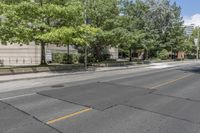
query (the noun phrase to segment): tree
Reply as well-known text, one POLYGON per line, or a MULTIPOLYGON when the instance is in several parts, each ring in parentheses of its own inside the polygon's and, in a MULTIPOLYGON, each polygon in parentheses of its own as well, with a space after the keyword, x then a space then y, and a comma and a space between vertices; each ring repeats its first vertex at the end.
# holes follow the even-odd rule
MULTIPOLYGON (((112 29, 110 27, 108 30, 106 26, 105 28, 105 24, 109 21, 112 20, 116 20, 116 16, 117 18, 119 15, 119 11, 118 4, 119 4, 118 0, 87 0, 87 9, 86 7, 87 13, 87 19, 91 26, 102 29, 102 31, 106 32, 110 30, 112 29)), ((101 51, 108 46, 109 46, 109 44, 107 45, 102 42, 102 35, 100 34, 99 33, 96 39, 97 39, 93 44, 91 48, 93 50, 92 53, 96 60, 100 60, 102 55, 101 56, 101 51)), ((104 36, 107 35, 105 32, 104 36)))
POLYGON ((84 60, 85 64, 85 68, 87 69, 87 64, 88 60, 87 62, 88 52, 88 47, 91 47, 94 42, 96 41, 98 34, 101 34, 102 30, 100 28, 96 28, 89 25, 85 25, 85 24, 81 26, 78 26, 77 31, 77 38, 74 39, 75 43, 76 44, 81 45, 85 47, 85 56, 84 60))
POLYGON ((127 42, 128 44, 127 44, 129 52, 130 57, 130 61, 132 61, 132 53, 133 49, 137 49, 138 47, 142 47, 146 49, 147 49, 149 45, 145 45, 148 44, 144 41, 147 39, 147 32, 145 29, 146 24, 146 20, 145 17, 148 11, 148 7, 144 2, 140 0, 136 0, 135 2, 126 0, 124 0, 122 1, 121 12, 122 16, 120 16, 123 21, 121 21, 121 26, 130 32, 130 36, 127 42))
POLYGON ((67 61, 68 65, 70 63, 69 58, 70 54, 69 56, 69 45, 71 45, 75 42, 74 41, 73 39, 75 38, 76 30, 72 27, 62 27, 60 28, 51 30, 51 31, 40 36, 35 37, 39 40, 43 40, 41 41, 57 44, 59 46, 67 45, 68 56, 67 61))
POLYGON ((196 38, 198 38, 200 32, 200 28, 195 28, 193 31, 192 35, 188 37, 189 36, 186 37, 185 46, 185 50, 189 55, 196 54, 197 50, 197 46, 196 48, 194 40, 196 38))
POLYGON ((1 18, 0 25, 0 37, 1 41, 6 42, 27 44, 32 41, 34 41, 42 47, 42 63, 45 63, 45 45, 49 43, 55 43, 59 45, 70 46, 68 45, 75 44, 84 47, 86 53, 88 46, 94 57, 98 60, 101 56, 102 51, 108 46, 117 47, 129 52, 131 62, 132 56, 133 51, 140 49, 144 50, 146 54, 145 58, 154 57, 161 51, 164 49, 175 52, 182 50, 186 51, 189 46, 185 47, 185 41, 183 23, 181 15, 181 9, 175 3, 171 4, 169 0, 134 0, 136 1, 128 0, 52 0, 27 0, 9 0, 10 2, 4 0, 0 0, 0 14, 1 18))
MULTIPOLYGON (((49 32, 46 33, 40 36, 40 35, 36 37, 36 38, 45 42, 54 43, 58 45, 68 45, 66 46, 72 45, 76 45, 84 47, 87 52, 87 48, 94 42, 95 42, 97 34, 99 34, 101 33, 101 29, 92 27, 93 26, 87 25, 82 25, 75 28, 71 27, 62 27, 58 29, 54 29, 49 32)), ((87 55, 85 55, 85 64, 87 64, 87 55)), ((68 48, 68 53, 69 51, 69 46, 68 48)), ((68 55, 69 57, 69 54, 68 55)), ((68 62, 69 64, 69 61, 68 62)))
POLYGON ((88 1, 87 4, 87 17, 90 21, 91 19, 91 24, 92 26, 100 28, 104 26, 105 22, 109 20, 109 19, 113 19, 117 16, 119 15, 119 11, 118 4, 119 4, 118 0, 108 0, 110 1, 106 0, 86 0, 88 1))
POLYGON ((29 42, 33 41, 41 45, 42 51, 41 62, 42 64, 46 64, 45 55, 45 46, 47 42, 43 40, 38 38, 38 36, 41 36, 52 30, 65 26, 69 27, 70 26, 77 26, 83 23, 83 17, 82 13, 83 9, 81 3, 79 2, 70 2, 64 5, 48 3, 43 2, 45 1, 40 0, 38 4, 37 0, 36 2, 22 2, 17 4, 13 4, 9 5, 11 9, 12 10, 8 10, 3 14, 6 18, 1 25, 0 29, 3 36, 1 38, 2 41, 10 42, 23 43, 27 44, 29 42))
POLYGON ((146 0, 147 5, 149 6, 149 10, 148 12, 146 21, 148 25, 148 32, 155 35, 156 42, 155 48, 158 50, 167 49, 171 51, 181 49, 184 43, 184 34, 183 21, 181 15, 181 8, 176 5, 176 3, 175 3, 171 5, 169 0, 156 1, 154 0, 146 0))

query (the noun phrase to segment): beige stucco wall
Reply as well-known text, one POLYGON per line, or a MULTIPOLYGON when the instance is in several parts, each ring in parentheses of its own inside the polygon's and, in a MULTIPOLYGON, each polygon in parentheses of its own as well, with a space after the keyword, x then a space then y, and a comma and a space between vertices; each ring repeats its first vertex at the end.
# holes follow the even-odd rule
MULTIPOLYGON (((13 44, 1 45, 0 43, 0 67, 3 63, 4 66, 24 66, 39 65, 41 60, 41 46, 39 45, 35 45, 35 43, 33 42, 28 45, 13 44)), ((67 47, 62 46, 60 47, 59 47, 55 45, 47 45, 46 47, 46 51, 53 53, 67 53, 67 47)), ((111 59, 118 59, 118 48, 107 47, 106 53, 111 55, 111 59)), ((70 54, 76 54, 78 53, 76 49, 72 46, 70 46, 70 54)))
MULTIPOLYGON (((39 65, 41 60, 41 46, 39 45, 35 45, 35 43, 33 42, 28 45, 11 44, 3 45, 0 44, 0 65, 2 64, 5 66, 26 66, 35 65, 39 65)), ((67 47, 58 47, 55 45, 47 45, 46 48, 46 50, 51 51, 51 53, 67 53, 67 47)), ((71 45, 70 48, 70 54, 71 54, 77 53, 77 49, 76 51, 71 45)))
POLYGON ((109 54, 111 59, 119 59, 119 49, 117 48, 108 46, 103 52, 105 54, 109 54))
POLYGON ((119 52, 118 48, 111 47, 110 49, 109 47, 109 52, 111 56, 110 58, 113 59, 118 59, 119 57, 119 52))
POLYGON ((2 63, 3 61, 3 65, 8 66, 19 66, 34 65, 38 65, 40 64, 41 54, 41 47, 37 45, 33 44, 35 43, 31 43, 28 45, 24 45, 20 46, 19 44, 14 44, 0 45, 0 59, 2 63))
MULTIPOLYGON (((62 46, 50 45, 51 44, 47 45, 46 50, 50 50, 52 53, 67 53, 67 46, 62 46)), ((69 51, 70 53, 68 54, 78 54, 78 52, 74 47, 70 45, 69 47, 69 51)))

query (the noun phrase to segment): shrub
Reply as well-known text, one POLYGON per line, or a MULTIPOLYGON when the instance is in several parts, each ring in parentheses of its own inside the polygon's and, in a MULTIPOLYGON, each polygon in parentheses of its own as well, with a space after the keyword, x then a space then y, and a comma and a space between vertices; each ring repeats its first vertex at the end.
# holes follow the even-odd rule
POLYGON ((52 56, 52 61, 55 63, 61 63, 59 64, 63 63, 64 59, 64 54, 62 53, 53 53, 52 56))
POLYGON ((84 63, 84 59, 85 57, 82 53, 79 57, 79 61, 78 59, 79 63, 84 63))
POLYGON ((169 57, 169 52, 165 49, 164 49, 158 54, 158 58, 160 58, 162 60, 167 60, 169 57))
POLYGON ((79 59, 80 55, 76 54, 72 54, 69 56, 70 60, 69 58, 70 62, 70 63, 74 64, 79 63, 79 59))
POLYGON ((67 64, 67 63, 74 64, 79 62, 79 55, 75 54, 70 54, 68 57, 68 54, 64 53, 53 53, 53 61, 54 63, 67 64))
POLYGON ((190 59, 196 59, 196 55, 187 55, 187 58, 190 59))

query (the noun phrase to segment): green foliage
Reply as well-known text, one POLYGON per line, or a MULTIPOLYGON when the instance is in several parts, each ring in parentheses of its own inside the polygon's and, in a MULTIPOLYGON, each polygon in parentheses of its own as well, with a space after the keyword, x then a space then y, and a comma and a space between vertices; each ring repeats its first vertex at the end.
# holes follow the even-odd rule
POLYGON ((158 58, 164 60, 170 59, 169 58, 169 52, 165 49, 163 49, 160 53, 159 51, 158 58))
POLYGON ((53 53, 52 55, 52 59, 53 63, 59 63, 59 64, 63 63, 64 59, 64 54, 60 53, 53 53))
POLYGON ((119 15, 118 0, 87 0, 87 18, 91 19, 92 21, 92 25, 95 27, 99 27, 99 28, 104 26, 104 23, 110 19, 117 18, 115 17, 119 15))
POLYGON ((51 30, 52 31, 46 33, 42 35, 36 36, 35 38, 39 39, 37 40, 42 40, 46 42, 59 44, 60 45, 69 45, 74 43, 74 40, 73 40, 76 36, 75 37, 76 31, 73 27, 66 28, 68 27, 62 27, 60 28, 55 29, 57 28, 55 28, 51 30))
POLYGON ((91 27, 93 26, 82 24, 84 25, 78 26, 76 30, 77 30, 77 36, 74 40, 75 44, 87 46, 89 46, 96 41, 98 33, 99 34, 101 34, 102 30, 99 28, 91 27))
POLYGON ((51 32, 44 33, 46 34, 36 36, 36 37, 38 40, 42 40, 46 42, 53 43, 55 43, 59 45, 69 45, 73 44, 82 45, 88 45, 88 46, 93 42, 95 41, 97 34, 100 34, 101 32, 102 31, 98 28, 95 28, 88 25, 82 25, 75 28, 71 27, 67 27, 55 28, 50 31, 51 32))
POLYGON ((16 42, 36 41, 35 36, 37 40, 37 37, 41 35, 46 34, 46 32, 51 31, 51 29, 60 28, 64 26, 76 26, 81 24, 83 19, 82 14, 83 10, 82 6, 80 2, 73 2, 66 5, 60 5, 48 3, 43 3, 42 7, 35 2, 21 2, 21 3, 10 5, 0 4, 0 6, 4 7, 4 11, 1 7, 2 12, 4 12, 3 15, 6 19, 1 24, 1 25, 0 29, 4 29, 2 34, 5 39, 6 40, 16 42), (10 10, 6 10, 6 6, 9 6, 10 10), (10 29, 5 29, 8 28, 10 29))
POLYGON ((71 64, 75 64, 79 62, 79 58, 80 56, 76 54, 71 54, 69 55, 65 53, 53 53, 52 59, 53 57, 53 63, 65 64, 70 63, 71 64))
MULTIPOLYGON (((12 3, 14 2, 4 4, 0 3, 0 7, 4 7, 0 9, 0 16, 4 16, 4 20, 0 24, 0 41, 4 42, 19 43, 23 43, 28 44, 28 42, 34 41, 42 45, 42 63, 46 62, 45 61, 45 54, 44 45, 47 43, 53 43, 58 40, 57 37, 59 30, 62 31, 61 27, 75 27, 82 24, 83 20, 83 16, 82 14, 83 10, 83 6, 81 2, 75 1, 67 1, 62 4, 57 0, 51 0, 51 2, 43 0, 33 2, 26 0, 28 1, 21 1, 18 3, 12 3), (49 37, 54 37, 53 40, 49 37), (57 32, 54 34, 52 33, 57 32), (58 28, 58 33, 57 31, 58 28)), ((62 39, 60 45, 64 45, 65 41, 70 41, 70 36, 69 38, 61 36, 62 39)), ((65 33, 70 31, 63 30, 65 33)))
MULTIPOLYGON (((166 50, 170 52, 171 48, 173 52, 184 51, 191 54, 194 52, 193 40, 197 32, 194 32, 192 37, 187 42, 184 34, 183 21, 181 15, 181 8, 176 5, 176 3, 171 4, 169 0, 164 0, 160 1, 156 0, 137 0, 133 1, 125 0, 49 0, 35 0, 34 2, 31 0, 0 0, 0 41, 5 42, 11 42, 24 43, 28 44, 29 41, 34 41, 43 46, 47 43, 60 45, 76 45, 82 48, 86 46, 90 47, 89 60, 95 62, 105 60, 102 50, 109 46, 120 48, 127 53, 133 51, 142 50, 146 52, 147 57, 150 55, 152 59, 156 55, 156 51, 160 51, 160 57, 164 59, 167 54, 166 50), (88 25, 85 24, 85 19, 90 20, 88 25)), ((63 62, 63 56, 57 55, 55 57, 58 62, 63 62)))

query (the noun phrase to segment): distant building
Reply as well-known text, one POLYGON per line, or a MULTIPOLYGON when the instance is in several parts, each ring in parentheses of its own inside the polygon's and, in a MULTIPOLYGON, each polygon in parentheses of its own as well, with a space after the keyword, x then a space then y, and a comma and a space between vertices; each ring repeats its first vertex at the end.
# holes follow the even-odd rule
POLYGON ((192 25, 185 26, 185 33, 187 36, 191 36, 194 29, 195 29, 195 25, 194 24, 190 24, 192 25))

